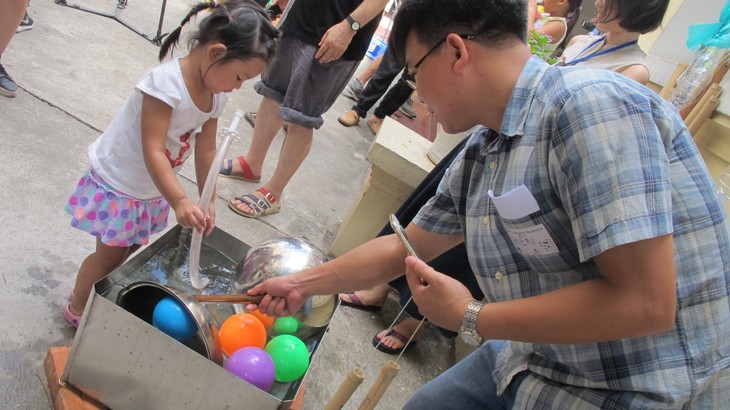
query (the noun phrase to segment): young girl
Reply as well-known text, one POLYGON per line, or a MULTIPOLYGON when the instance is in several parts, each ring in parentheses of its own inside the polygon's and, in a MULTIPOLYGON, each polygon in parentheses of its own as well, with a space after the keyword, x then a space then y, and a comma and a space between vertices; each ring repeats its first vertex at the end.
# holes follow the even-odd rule
POLYGON ((554 52, 565 39, 569 32, 568 18, 578 11, 578 9, 582 4, 582 0, 543 0, 544 15, 538 12, 538 0, 528 0, 528 33, 536 32, 545 35, 549 37, 549 42, 544 49, 554 52))
POLYGON ((204 9, 212 10, 189 39, 189 55, 162 64, 145 75, 105 132, 88 148, 91 165, 78 183, 65 208, 72 217, 71 225, 96 236, 96 250, 84 260, 78 272, 70 303, 64 308, 64 318, 76 328, 93 284, 119 266, 142 245, 148 243, 150 235, 165 230, 170 206, 179 224, 210 234, 215 224, 215 207, 212 201, 208 209, 199 209, 195 200, 188 198, 176 177, 186 159, 195 151, 195 166, 198 185, 201 192, 216 150, 217 119, 223 111, 230 92, 241 87, 244 81, 258 76, 273 58, 279 34, 262 7, 250 0, 232 0, 225 3, 198 3, 162 44, 159 57, 162 61, 177 44, 182 26, 204 9))

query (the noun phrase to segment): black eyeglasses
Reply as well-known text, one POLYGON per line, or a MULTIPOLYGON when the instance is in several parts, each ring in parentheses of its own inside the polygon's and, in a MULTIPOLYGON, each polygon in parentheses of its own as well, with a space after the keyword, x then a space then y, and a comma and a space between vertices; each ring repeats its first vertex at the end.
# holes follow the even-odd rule
MULTIPOLYGON (((423 63, 429 55, 430 55, 443 44, 446 40, 448 36, 446 36, 439 41, 413 66, 413 70, 405 73, 404 80, 413 90, 416 90, 416 83, 415 76, 417 73, 419 68, 423 63)), ((458 34, 462 39, 467 40, 471 40, 475 39, 475 36, 470 34, 458 34)))

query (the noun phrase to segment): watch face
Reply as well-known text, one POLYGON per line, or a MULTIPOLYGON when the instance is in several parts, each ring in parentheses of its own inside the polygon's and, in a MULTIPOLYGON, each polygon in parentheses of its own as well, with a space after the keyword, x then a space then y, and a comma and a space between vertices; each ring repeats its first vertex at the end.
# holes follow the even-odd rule
POLYGON ((356 21, 354 21, 351 25, 352 30, 357 31, 360 29, 360 26, 358 22, 356 21))

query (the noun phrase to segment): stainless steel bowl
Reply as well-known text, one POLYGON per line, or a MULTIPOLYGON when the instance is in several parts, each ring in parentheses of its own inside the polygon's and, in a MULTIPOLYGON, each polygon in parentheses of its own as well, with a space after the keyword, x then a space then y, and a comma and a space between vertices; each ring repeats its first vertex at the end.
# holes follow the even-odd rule
MULTIPOLYGON (((309 242, 303 239, 292 237, 284 237, 270 240, 250 249, 246 258, 239 264, 236 279, 232 288, 233 293, 244 293, 254 286, 270 278, 287 275, 322 264, 329 260, 327 255, 309 242)), ((310 337, 321 329, 327 326, 337 306, 337 298, 333 295, 323 295, 309 298, 295 316, 299 323, 299 329, 295 335, 303 339, 310 337)), ((234 308, 238 311, 245 311, 244 306, 238 305, 234 308)))
POLYGON ((218 332, 220 325, 213 314, 202 304, 196 301, 193 296, 171 287, 164 286, 154 282, 140 281, 129 285, 119 293, 117 300, 118 305, 151 325, 154 308, 160 300, 168 296, 174 298, 190 313, 197 325, 198 330, 194 336, 183 344, 217 364, 223 366, 223 354, 218 337, 218 332))

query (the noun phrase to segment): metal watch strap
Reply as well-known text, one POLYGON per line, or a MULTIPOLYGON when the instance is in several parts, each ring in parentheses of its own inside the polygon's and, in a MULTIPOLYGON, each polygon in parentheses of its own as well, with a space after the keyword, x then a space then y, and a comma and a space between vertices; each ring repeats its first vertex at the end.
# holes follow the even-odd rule
POLYGON ((477 331, 477 321, 478 315, 485 303, 477 300, 474 300, 469 303, 465 312, 460 332, 463 340, 466 335, 467 338, 472 339, 479 344, 483 340, 477 331))

